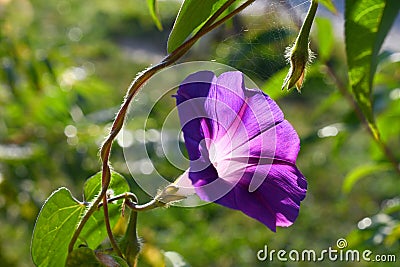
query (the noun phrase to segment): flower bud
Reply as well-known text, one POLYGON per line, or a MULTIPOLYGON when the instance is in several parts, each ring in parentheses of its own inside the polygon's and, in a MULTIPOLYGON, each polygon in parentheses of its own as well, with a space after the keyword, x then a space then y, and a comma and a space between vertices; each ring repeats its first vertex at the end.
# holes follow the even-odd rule
POLYGON ((303 84, 306 72, 307 67, 312 61, 314 57, 314 54, 309 47, 309 44, 307 44, 307 47, 303 47, 299 48, 299 46, 295 43, 292 47, 288 47, 286 50, 285 56, 290 64, 290 69, 284 81, 282 88, 283 89, 287 88, 288 90, 295 86, 298 92, 301 93, 301 88, 303 84))
POLYGON ((290 69, 285 79, 283 84, 282 89, 290 89, 295 85, 297 90, 300 94, 303 83, 305 76, 307 66, 311 63, 314 58, 314 54, 309 47, 309 36, 311 29, 312 24, 317 10, 318 4, 317 0, 313 0, 310 7, 305 20, 301 28, 299 33, 293 46, 287 48, 285 52, 285 57, 290 64, 290 69))
POLYGON ((186 198, 186 196, 181 195, 178 193, 179 189, 178 187, 172 184, 170 185, 169 185, 159 192, 155 198, 158 201, 167 204, 169 203, 178 201, 186 198))

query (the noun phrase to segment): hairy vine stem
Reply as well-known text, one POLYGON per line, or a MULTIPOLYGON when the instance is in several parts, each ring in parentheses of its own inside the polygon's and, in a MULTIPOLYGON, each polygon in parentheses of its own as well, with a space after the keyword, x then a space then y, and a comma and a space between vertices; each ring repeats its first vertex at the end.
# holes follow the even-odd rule
MULTIPOLYGON (((97 209, 101 201, 102 204, 108 237, 114 250, 118 255, 123 255, 113 235, 109 221, 108 209, 107 206, 108 202, 106 194, 110 183, 111 175, 111 169, 109 161, 112 144, 114 140, 122 128, 130 104, 133 98, 143 85, 148 80, 159 71, 173 64, 178 60, 203 36, 228 20, 253 3, 256 0, 248 0, 228 14, 218 20, 219 16, 238 0, 229 0, 214 13, 206 22, 199 31, 168 55, 159 63, 149 68, 138 74, 128 88, 125 98, 114 120, 108 136, 102 145, 100 151, 100 156, 102 163, 102 187, 100 193, 89 207, 79 223, 69 244, 69 253, 73 250, 75 244, 84 226, 90 217, 97 209)), ((136 206, 137 210, 145 210, 158 205, 153 201, 141 206, 136 206)))

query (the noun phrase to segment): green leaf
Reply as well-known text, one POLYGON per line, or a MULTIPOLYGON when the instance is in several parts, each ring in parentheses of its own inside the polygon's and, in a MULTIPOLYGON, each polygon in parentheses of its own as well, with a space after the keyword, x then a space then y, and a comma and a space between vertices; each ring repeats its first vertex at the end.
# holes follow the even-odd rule
POLYGON ((374 45, 372 56, 372 63, 370 77, 370 84, 372 85, 373 80, 379 60, 379 52, 386 36, 391 28, 395 20, 399 13, 400 7, 400 1, 396 0, 386 0, 386 4, 384 9, 377 33, 374 45))
MULTIPOLYGON (((99 172, 92 176, 93 177, 88 178, 84 185, 84 201, 89 202, 93 201, 96 196, 100 193, 101 189, 101 172, 99 172)), ((111 178, 109 188, 109 192, 107 193, 114 195, 118 195, 127 192, 129 192, 130 189, 128 184, 126 180, 123 176, 116 172, 112 171, 111 174, 111 178)))
POLYGON ((388 32, 400 8, 400 1, 394 0, 362 0, 356 1, 350 0, 346 0, 345 21, 345 31, 346 51, 349 70, 349 82, 356 100, 367 120, 370 128, 374 135, 375 139, 379 140, 379 133, 375 123, 374 115, 373 115, 371 98, 372 84, 378 60, 378 54, 384 39, 388 32))
MULTIPOLYGON (((103 210, 99 209, 90 217, 88 221, 85 225, 80 235, 80 239, 88 246, 92 248, 96 248, 107 236, 107 233, 104 224, 104 217, 103 210)), ((88 179, 85 183, 84 188, 84 198, 86 202, 91 202, 100 193, 101 187, 101 171, 88 179)), ((118 195, 129 191, 129 186, 125 178, 116 172, 112 172, 110 184, 108 192, 112 195, 118 195)), ((120 216, 120 209, 122 201, 121 200, 116 203, 108 205, 109 209, 110 224, 115 226, 120 216)))
MULTIPOLYGON (((107 236, 107 234, 104 223, 104 214, 102 209, 98 209, 100 210, 95 211, 92 215, 88 220, 83 229, 78 239, 82 242, 77 244, 83 244, 89 247, 94 249, 98 247, 101 243, 107 236)), ((121 214, 120 209, 120 205, 113 204, 109 204, 109 215, 110 223, 112 226, 116 224, 121 214)))
POLYGON ((326 18, 318 17, 316 19, 317 32, 318 48, 318 59, 322 61, 323 62, 325 62, 330 58, 332 50, 334 46, 334 35, 332 25, 330 20, 326 18))
POLYGON ((157 27, 161 32, 162 29, 162 25, 159 18, 157 11, 157 0, 147 0, 147 4, 153 21, 157 27))
POLYGON ((367 176, 377 172, 381 172, 389 170, 393 168, 391 164, 368 164, 360 166, 359 166, 353 169, 344 179, 344 181, 342 187, 342 191, 345 193, 349 193, 352 189, 355 183, 361 179, 367 176))
POLYGON ((36 222, 33 234, 31 246, 31 252, 33 260, 36 266, 59 266, 64 264, 67 258, 69 241, 72 237, 82 213, 85 209, 85 205, 73 198, 69 190, 65 188, 60 188, 52 193, 43 206, 36 222))
POLYGON ((184 259, 181 255, 176 252, 172 251, 168 251, 163 253, 165 258, 165 266, 168 267, 188 267, 190 266, 184 259))
POLYGON ((337 12, 337 10, 333 2, 331 1, 333 0, 318 0, 318 2, 325 6, 330 12, 331 10, 331 12, 336 14, 337 12))
POLYGON ((200 1, 196 0, 185 0, 182 4, 169 37, 168 42, 168 53, 170 53, 180 46, 186 39, 186 38, 203 24, 224 4, 229 0, 204 0, 200 1))

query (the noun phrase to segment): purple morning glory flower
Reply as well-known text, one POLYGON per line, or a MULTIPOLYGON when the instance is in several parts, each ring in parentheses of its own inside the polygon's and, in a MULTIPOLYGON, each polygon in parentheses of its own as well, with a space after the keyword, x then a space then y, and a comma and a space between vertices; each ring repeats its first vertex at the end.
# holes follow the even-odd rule
POLYGON ((298 216, 301 201, 305 198, 307 185, 305 178, 296 166, 296 160, 300 147, 298 135, 289 122, 285 120, 282 112, 276 103, 267 95, 258 89, 245 89, 243 73, 239 72, 226 72, 217 77, 211 71, 201 71, 188 76, 179 87, 176 97, 177 105, 186 147, 190 161, 190 167, 175 184, 179 187, 189 184, 189 180, 197 195, 203 200, 216 203, 240 211, 264 224, 272 230, 276 232, 276 226, 290 226, 298 216))

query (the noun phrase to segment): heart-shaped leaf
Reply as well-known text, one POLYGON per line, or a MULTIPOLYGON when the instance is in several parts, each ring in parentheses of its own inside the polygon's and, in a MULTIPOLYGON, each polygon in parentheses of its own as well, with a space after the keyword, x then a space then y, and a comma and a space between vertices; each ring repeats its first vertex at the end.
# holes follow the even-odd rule
POLYGON ((67 258, 69 241, 72 237, 83 212, 86 208, 84 204, 73 198, 69 190, 65 188, 59 188, 58 190, 54 191, 46 201, 40 212, 36 222, 33 234, 31 246, 31 252, 33 260, 36 266, 49 266, 47 267, 64 265, 67 258))

